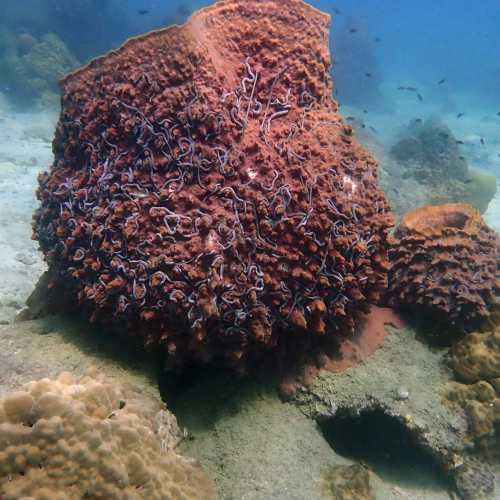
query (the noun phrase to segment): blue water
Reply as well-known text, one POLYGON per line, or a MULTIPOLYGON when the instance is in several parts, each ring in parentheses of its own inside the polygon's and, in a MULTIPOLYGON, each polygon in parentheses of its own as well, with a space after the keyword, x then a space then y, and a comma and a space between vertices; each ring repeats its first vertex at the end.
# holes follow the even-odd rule
MULTIPOLYGON (((339 60, 339 65, 344 64, 347 72, 350 68, 369 68, 374 82, 364 82, 364 73, 359 72, 359 92, 366 95, 367 103, 375 94, 366 91, 367 87, 382 87, 387 82, 423 86, 429 99, 438 100, 444 96, 464 93, 477 104, 500 107, 500 29, 500 2, 496 0, 469 1, 465 0, 357 0, 333 2, 322 0, 313 0, 311 4, 333 15, 332 48, 339 60), (446 77, 446 83, 438 87, 434 84, 446 77), (349 33, 350 28, 358 29, 356 33, 349 33)), ((24 0, 21 4, 12 2, 4 6, 3 23, 20 31, 29 31, 36 35, 45 31, 53 31, 59 34, 82 61, 115 47, 131 36, 172 23, 182 23, 191 12, 212 2, 206 1, 160 0, 24 0)), ((352 70, 347 99, 357 91, 352 79, 352 70)), ((342 78, 339 74, 339 98, 342 103, 342 78)))

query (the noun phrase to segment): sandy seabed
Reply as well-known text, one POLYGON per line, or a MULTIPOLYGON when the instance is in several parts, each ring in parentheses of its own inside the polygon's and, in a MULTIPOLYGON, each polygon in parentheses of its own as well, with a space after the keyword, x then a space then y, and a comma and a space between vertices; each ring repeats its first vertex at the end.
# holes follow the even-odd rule
POLYGON ((18 311, 22 309, 36 282, 46 267, 36 241, 31 240, 31 225, 33 212, 38 204, 35 194, 38 173, 48 168, 53 158, 51 144, 58 112, 22 113, 13 113, 2 107, 0 101, 0 323, 5 323, 13 320, 18 311))

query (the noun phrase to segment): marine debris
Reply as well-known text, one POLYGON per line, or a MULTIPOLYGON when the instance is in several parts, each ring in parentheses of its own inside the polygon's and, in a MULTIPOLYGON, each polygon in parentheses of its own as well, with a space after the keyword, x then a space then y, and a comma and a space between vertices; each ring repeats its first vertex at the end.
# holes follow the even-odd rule
POLYGON ((206 361, 220 357, 243 371, 251 359, 270 352, 275 358, 354 330, 357 316, 378 300, 387 282, 387 235, 392 223, 388 203, 377 185, 377 164, 373 157, 354 140, 352 127, 344 122, 332 97, 328 40, 329 17, 299 0, 263 3, 256 0, 227 0, 195 13, 186 23, 129 40, 123 46, 70 75, 62 81, 62 109, 54 142, 55 161, 48 172, 40 175, 38 195, 42 205, 35 215, 34 235, 46 257, 55 286, 64 286, 90 320, 112 323, 127 334, 141 337, 148 348, 162 346, 169 368, 191 359, 206 361))
POLYGON ((500 242, 497 234, 484 223, 479 212, 473 207, 463 204, 447 204, 438 206, 427 206, 413 210, 405 215, 396 229, 389 254, 390 262, 388 300, 392 306, 406 306, 419 309, 436 316, 441 320, 465 329, 469 328, 489 315, 493 306, 497 303, 500 286, 500 267, 499 260, 500 242))

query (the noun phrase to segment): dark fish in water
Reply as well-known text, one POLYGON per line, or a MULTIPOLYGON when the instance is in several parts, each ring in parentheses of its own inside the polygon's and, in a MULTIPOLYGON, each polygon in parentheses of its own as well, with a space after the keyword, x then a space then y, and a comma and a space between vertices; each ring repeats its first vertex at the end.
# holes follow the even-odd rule
POLYGON ((365 76, 369 78, 373 77, 372 76, 372 74, 370 73, 365 73, 365 76))
POLYGON ((448 134, 444 132, 440 132, 439 135, 440 137, 445 138, 445 139, 449 137, 449 135, 448 134))
POLYGON ((334 7, 333 10, 334 13, 338 15, 341 15, 341 11, 337 8, 334 7))
POLYGON ((465 161, 465 157, 463 156, 459 156, 459 159, 463 161, 465 161))
POLYGON ((381 38, 377 37, 375 38, 375 42, 376 42, 378 43, 382 41, 381 38))
POLYGON ((414 123, 420 124, 424 122, 423 121, 421 118, 416 118, 414 121, 414 123))
POLYGON ((363 129, 366 128, 366 124, 365 126, 364 122, 361 126, 363 129))
POLYGON ((178 7, 177 12, 179 15, 184 16, 188 16, 191 14, 191 10, 185 5, 182 5, 178 7))
POLYGON ((445 83, 446 79, 444 78, 442 79, 438 82, 438 85, 440 85, 444 83, 445 83))
POLYGON ((485 145, 485 141, 483 137, 481 137, 480 140, 481 145, 485 145))
POLYGON ((458 113, 456 117, 458 119, 459 119, 463 116, 464 116, 465 113, 458 113))
POLYGON ((356 28, 352 28, 348 30, 350 31, 348 32, 353 33, 357 33, 358 29, 356 28))
POLYGON ((139 15, 145 15, 149 13, 149 10, 145 9, 141 9, 137 10, 137 12, 139 15))
POLYGON ((465 178, 464 183, 469 183, 473 182, 473 179, 466 179, 465 178))
POLYGON ((367 110, 363 110, 363 113, 366 114, 369 112, 367 110))
POLYGON ((407 89, 405 90, 415 92, 418 90, 416 87, 412 87, 410 86, 405 88, 407 89))
POLYGON ((464 141, 460 140, 456 140, 456 142, 455 140, 456 144, 463 145, 464 143, 464 141))
POLYGON ((377 133, 378 133, 377 129, 374 128, 376 127, 370 126, 369 128, 372 132, 377 133))
POLYGON ((423 96, 419 93, 417 93, 418 100, 422 102, 423 100, 423 96))
POLYGON ((356 119, 356 118, 352 116, 349 116, 345 119, 348 121, 355 121, 356 119))
POLYGON ((500 112, 497 112, 497 116, 500 116, 500 112))

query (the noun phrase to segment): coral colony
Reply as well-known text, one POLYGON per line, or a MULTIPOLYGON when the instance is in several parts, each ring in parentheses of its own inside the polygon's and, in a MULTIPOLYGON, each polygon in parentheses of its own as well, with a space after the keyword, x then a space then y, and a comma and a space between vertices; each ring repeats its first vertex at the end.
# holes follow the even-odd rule
POLYGON ((351 127, 344 122, 332 97, 328 40, 329 17, 298 0, 276 3, 234 0, 222 2, 196 13, 185 26, 168 28, 129 40, 125 45, 62 80, 62 109, 54 143, 55 160, 49 172, 41 175, 38 195, 42 205, 35 217, 34 231, 57 282, 66 284, 91 319, 121 324, 126 332, 143 337, 146 346, 163 345, 171 366, 190 358, 205 360, 222 357, 240 369, 261 352, 285 351, 289 338, 301 338, 304 344, 354 328, 357 313, 378 298, 387 281, 386 240, 392 221, 384 194, 377 187, 376 160, 353 139, 351 127))

